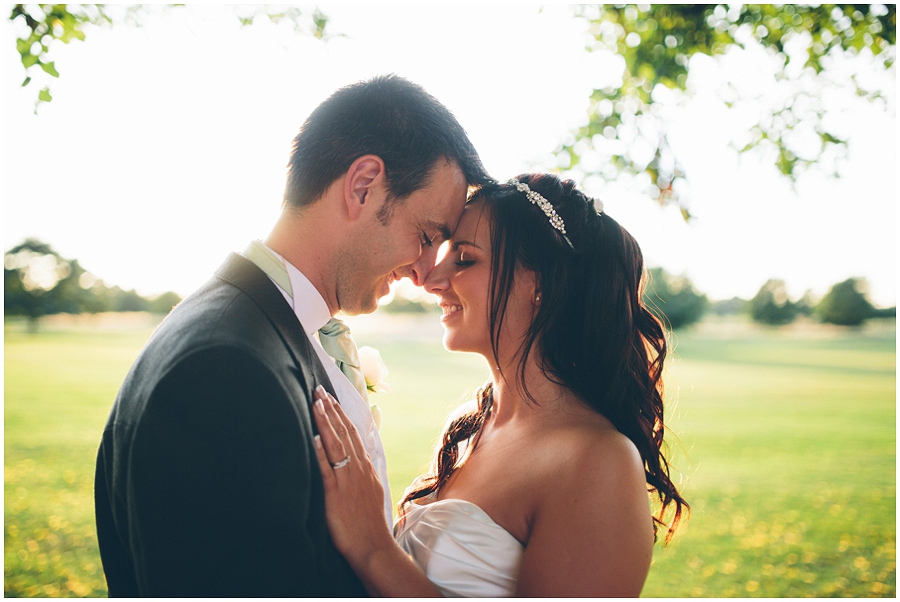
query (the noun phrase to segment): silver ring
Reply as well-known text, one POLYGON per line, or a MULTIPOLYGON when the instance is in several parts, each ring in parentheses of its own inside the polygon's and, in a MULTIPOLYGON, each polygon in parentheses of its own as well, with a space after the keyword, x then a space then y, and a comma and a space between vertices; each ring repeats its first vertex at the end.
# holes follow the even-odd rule
POLYGON ((331 465, 334 470, 341 468, 349 464, 350 462, 350 457, 348 454, 345 458, 336 463, 332 464, 331 465))

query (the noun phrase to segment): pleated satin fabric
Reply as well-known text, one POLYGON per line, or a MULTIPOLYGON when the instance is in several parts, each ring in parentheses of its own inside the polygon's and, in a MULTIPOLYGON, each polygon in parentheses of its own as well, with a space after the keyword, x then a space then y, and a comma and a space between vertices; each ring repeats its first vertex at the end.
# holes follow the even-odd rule
POLYGON ((445 499, 422 505, 412 504, 405 518, 395 526, 395 538, 446 597, 508 597, 514 594, 524 546, 476 505, 462 499, 445 499))

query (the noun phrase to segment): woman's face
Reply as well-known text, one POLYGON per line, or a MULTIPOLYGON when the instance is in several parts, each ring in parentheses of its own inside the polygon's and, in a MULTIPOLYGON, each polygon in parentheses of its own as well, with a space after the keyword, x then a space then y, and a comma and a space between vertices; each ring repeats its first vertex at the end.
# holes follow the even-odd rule
MULTIPOLYGON (((490 320, 491 253, 490 216, 482 200, 467 205, 443 257, 427 277, 424 286, 428 292, 438 295, 443 313, 441 320, 445 330, 444 345, 448 350, 474 352, 493 359, 490 336, 490 320)), ((517 269, 515 283, 511 292, 499 341, 501 362, 507 354, 503 351, 513 342, 517 345, 530 323, 534 312, 534 276, 529 270, 517 269)))

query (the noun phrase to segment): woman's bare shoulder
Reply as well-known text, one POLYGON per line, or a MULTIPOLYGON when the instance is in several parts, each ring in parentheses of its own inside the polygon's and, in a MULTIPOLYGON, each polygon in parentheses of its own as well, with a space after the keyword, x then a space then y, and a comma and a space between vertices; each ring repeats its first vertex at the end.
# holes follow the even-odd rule
POLYGON ((643 463, 637 447, 605 420, 586 420, 548 432, 547 457, 541 468, 542 478, 536 481, 534 511, 531 517, 528 550, 524 559, 519 595, 595 596, 638 596, 645 579, 652 554, 653 528, 643 463))
POLYGON ((645 480, 644 463, 636 446, 628 437, 621 433, 605 418, 587 419, 561 427, 548 434, 550 442, 542 471, 553 497, 571 495, 575 490, 582 493, 589 492, 598 495, 608 494, 611 488, 628 487, 632 489, 636 487, 645 492, 645 480))

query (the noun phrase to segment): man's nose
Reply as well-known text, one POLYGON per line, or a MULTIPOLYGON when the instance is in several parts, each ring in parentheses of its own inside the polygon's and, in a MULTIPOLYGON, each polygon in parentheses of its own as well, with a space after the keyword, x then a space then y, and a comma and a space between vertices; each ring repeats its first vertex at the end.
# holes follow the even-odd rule
POLYGON ((410 267, 409 279, 417 286, 423 286, 428 276, 435 266, 438 250, 438 245, 424 247, 419 257, 410 267))

